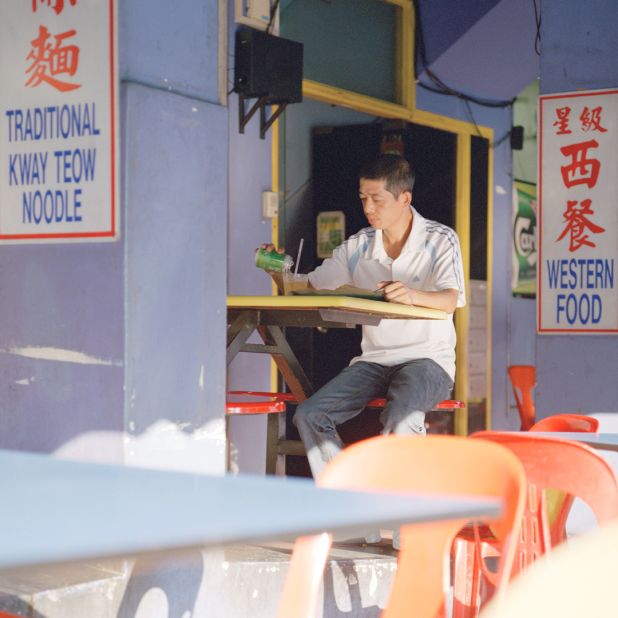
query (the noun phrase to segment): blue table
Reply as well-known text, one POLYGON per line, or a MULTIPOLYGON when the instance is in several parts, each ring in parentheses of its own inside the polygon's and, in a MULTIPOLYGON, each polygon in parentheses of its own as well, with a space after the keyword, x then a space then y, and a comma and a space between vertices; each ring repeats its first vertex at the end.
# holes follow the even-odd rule
POLYGON ((3 500, 0 515, 0 569, 175 550, 222 546, 227 544, 271 540, 291 540, 300 535, 326 531, 358 536, 369 528, 394 528, 402 524, 466 517, 497 516, 502 508, 496 499, 455 498, 421 495, 403 495, 351 492, 318 488, 309 480, 251 476, 221 477, 65 461, 47 456, 0 450, 0 494, 3 500))
POLYGON ((531 434, 549 437, 565 439, 580 442, 599 450, 618 451, 618 433, 602 433, 568 432, 531 432, 531 434))

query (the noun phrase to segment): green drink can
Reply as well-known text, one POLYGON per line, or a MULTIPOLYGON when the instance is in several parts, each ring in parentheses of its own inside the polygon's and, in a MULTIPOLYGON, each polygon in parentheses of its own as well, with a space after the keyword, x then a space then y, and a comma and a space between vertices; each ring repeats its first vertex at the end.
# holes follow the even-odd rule
POLYGON ((255 262, 256 266, 270 272, 283 272, 291 270, 293 264, 293 260, 291 256, 274 251, 268 251, 265 249, 257 249, 255 253, 255 262))

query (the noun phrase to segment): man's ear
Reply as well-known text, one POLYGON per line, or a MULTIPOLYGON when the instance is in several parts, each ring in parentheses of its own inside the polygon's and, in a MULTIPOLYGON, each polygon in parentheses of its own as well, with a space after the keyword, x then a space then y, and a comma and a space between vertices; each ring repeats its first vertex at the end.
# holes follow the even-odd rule
POLYGON ((412 193, 409 191, 404 191, 399 194, 398 200, 401 204, 405 206, 409 206, 412 202, 412 193))

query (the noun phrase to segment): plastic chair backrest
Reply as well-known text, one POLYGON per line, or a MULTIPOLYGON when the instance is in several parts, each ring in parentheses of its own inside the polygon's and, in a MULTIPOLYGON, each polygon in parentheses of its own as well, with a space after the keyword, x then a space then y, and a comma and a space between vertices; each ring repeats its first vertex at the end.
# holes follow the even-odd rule
MULTIPOLYGON (((523 464, 528 481, 528 498, 517 550, 518 556, 513 566, 513 576, 551 548, 551 540, 545 504, 545 490, 549 488, 557 489, 581 499, 591 508, 600 524, 618 517, 618 483, 612 469, 600 455, 588 446, 580 443, 537 435, 533 432, 515 433, 480 431, 471 437, 497 443, 511 450, 523 464)), ((565 521, 559 521, 556 525, 564 528, 565 521)), ((566 518, 567 513, 560 514, 566 518)))
MULTIPOLYGON (((524 506, 526 481, 522 466, 512 454, 494 444, 476 442, 463 437, 438 435, 421 438, 402 435, 390 435, 368 439, 348 447, 329 464, 317 481, 319 486, 357 490, 413 491, 501 498, 504 502, 503 512, 499 519, 492 521, 503 551, 498 569, 502 584, 507 582, 514 557, 513 553, 524 506)), ((432 618, 440 612, 444 601, 445 568, 453 539, 466 520, 451 520, 402 527, 398 566, 387 607, 382 615, 389 618, 402 617, 432 618)), ((307 618, 315 615, 315 607, 331 540, 328 534, 304 537, 296 542, 278 614, 282 618, 307 618)))
POLYGON ((618 570, 618 521, 581 535, 552 553, 551 560, 541 561, 531 566, 512 583, 506 595, 491 602, 481 614, 481 618, 546 618, 553 615, 562 618, 595 618, 616 615, 616 574, 618 570))
POLYGON ((511 382, 521 421, 521 430, 526 432, 535 422, 535 406, 532 392, 536 385, 536 370, 534 366, 530 365, 513 365, 508 367, 508 374, 511 382))
POLYGON ((598 431, 599 425, 598 419, 587 415, 560 413, 547 417, 536 422, 530 429, 530 431, 552 432, 576 432, 593 433, 598 431))
MULTIPOLYGON (((574 496, 553 489, 546 492, 546 503, 552 546, 566 540, 566 521, 574 502, 574 496)), ((576 432, 593 433, 597 431, 600 423, 595 417, 566 413, 553 415, 540 420, 531 427, 529 431, 558 432, 576 432)))

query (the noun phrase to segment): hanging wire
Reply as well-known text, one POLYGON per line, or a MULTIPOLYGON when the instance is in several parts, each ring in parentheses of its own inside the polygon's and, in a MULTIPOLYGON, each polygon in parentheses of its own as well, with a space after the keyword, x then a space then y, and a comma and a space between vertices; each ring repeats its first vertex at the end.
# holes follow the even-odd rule
POLYGON ((415 16, 415 39, 417 50, 417 54, 422 63, 424 72, 432 84, 428 84, 418 81, 418 85, 427 90, 440 94, 456 97, 466 102, 493 108, 504 108, 512 106, 515 99, 505 100, 494 100, 471 96, 448 86, 445 82, 430 69, 427 59, 426 48, 423 29, 418 4, 418 0, 414 0, 415 16))
POLYGON ((537 0, 533 0, 534 9, 535 15, 536 33, 535 38, 534 48, 537 55, 540 56, 541 30, 540 32, 541 26, 541 15, 539 9, 537 5, 537 0))
POLYGON ((275 0, 274 4, 271 6, 270 15, 270 20, 268 26, 266 30, 266 33, 271 33, 271 30, 274 24, 275 17, 280 3, 280 0, 275 0))

